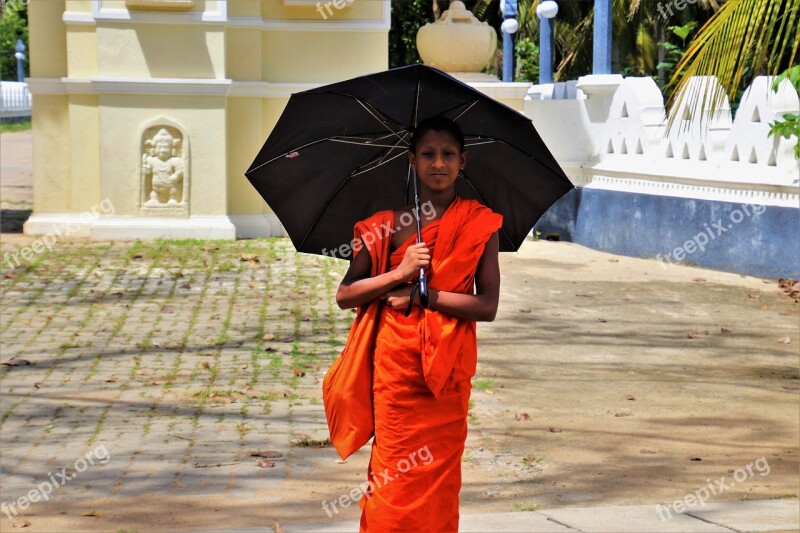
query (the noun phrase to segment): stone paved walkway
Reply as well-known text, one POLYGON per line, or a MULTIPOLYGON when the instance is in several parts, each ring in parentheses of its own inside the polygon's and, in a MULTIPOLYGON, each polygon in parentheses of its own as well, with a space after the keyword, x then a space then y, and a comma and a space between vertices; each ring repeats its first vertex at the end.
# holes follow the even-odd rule
MULTIPOLYGON (((27 531, 182 531, 324 522, 320 503, 362 482, 369 452, 363 449, 344 465, 324 446, 327 433, 320 397, 321 376, 343 345, 353 314, 337 308, 333 295, 347 265, 326 258, 295 254, 288 240, 124 243, 59 241, 51 251, 20 253, 34 242, 29 236, 1 236, 0 361, 19 364, 0 366, 1 475, 0 530, 28 523, 27 531), (11 269, 7 258, 19 253, 20 264, 11 269)), ((797 412, 797 310, 770 282, 694 269, 674 270, 671 284, 647 279, 665 275, 651 262, 610 256, 568 244, 526 243, 520 255, 502 255, 504 286, 497 322, 479 327, 483 355, 475 385, 462 493, 464 512, 523 511, 545 512, 581 501, 600 503, 675 501, 709 477, 721 475, 764 455, 772 466, 768 479, 755 475, 725 498, 776 498, 796 504, 798 422, 785 413, 797 412), (689 339, 685 328, 697 322, 714 330, 689 339), (731 353, 733 366, 722 372, 711 366, 731 353), (720 325, 735 328, 733 337, 720 332, 720 325), (703 462, 682 448, 688 443, 703 462), (532 420, 515 418, 525 409, 532 420)), ((357 518, 356 505, 334 518, 357 518)))
MULTIPOLYGON (((145 498, 251 495, 255 500, 270 484, 305 470, 304 448, 295 448, 289 464, 261 469, 249 452, 279 448, 285 455, 271 460, 286 463, 291 438, 326 439, 318 380, 343 343, 352 315, 337 308, 332 294, 343 273, 342 265, 314 257, 290 253, 288 240, 272 241, 199 245, 166 243, 148 244, 66 242, 12 271, 5 267, 2 283, 2 358, 28 360, 29 366, 0 366, 1 412, 3 449, 1 502, 11 502, 66 466, 69 487, 55 489, 47 506, 32 504, 28 516, 60 501, 145 498), (72 463, 89 454, 97 464, 77 473, 72 463)), ((78 516, 96 510, 80 508, 78 516)))

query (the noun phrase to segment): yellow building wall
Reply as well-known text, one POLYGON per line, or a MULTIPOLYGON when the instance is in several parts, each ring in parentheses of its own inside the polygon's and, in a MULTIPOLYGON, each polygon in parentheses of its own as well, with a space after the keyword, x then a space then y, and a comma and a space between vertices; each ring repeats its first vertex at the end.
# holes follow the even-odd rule
POLYGON ((66 34, 66 39, 67 63, 69 76, 73 78, 86 78, 96 75, 98 70, 97 45, 97 35, 94 28, 90 26, 72 26, 66 34))
POLYGON ((71 203, 72 193, 69 162, 71 145, 67 135, 69 124, 68 95, 34 95, 32 118, 33 172, 33 190, 34 212, 57 213, 67 213, 73 210, 71 203))
POLYGON ((266 138, 265 131, 272 128, 273 124, 266 127, 263 121, 263 109, 266 99, 256 98, 229 98, 227 113, 227 134, 229 141, 227 176, 228 210, 228 214, 265 214, 271 212, 268 208, 266 203, 254 189, 244 174, 261 148, 266 138))
POLYGON ((229 29, 226 33, 226 61, 227 77, 234 80, 247 81, 262 81, 262 59, 261 50, 262 30, 250 29, 229 29))
POLYGON ((269 31, 264 33, 262 43, 262 51, 263 79, 273 82, 329 82, 343 80, 369 73, 385 70, 388 66, 388 36, 381 32, 355 32, 269 31))
POLYGON ((220 26, 188 24, 113 24, 97 27, 98 73, 104 76, 148 78, 225 78, 225 29, 220 26))
POLYGON ((320 8, 315 5, 285 5, 282 0, 263 0, 262 5, 261 16, 265 19, 290 20, 315 20, 319 21, 350 20, 380 20, 383 15, 383 2, 376 0, 336 0, 344 7, 337 9, 331 0, 329 8, 324 7, 330 0, 319 0, 320 8))
POLYGON ((70 95, 68 103, 69 115, 69 159, 70 203, 71 211, 88 212, 92 206, 96 206, 100 201, 100 177, 99 168, 102 157, 99 151, 99 118, 98 97, 94 95, 70 95))

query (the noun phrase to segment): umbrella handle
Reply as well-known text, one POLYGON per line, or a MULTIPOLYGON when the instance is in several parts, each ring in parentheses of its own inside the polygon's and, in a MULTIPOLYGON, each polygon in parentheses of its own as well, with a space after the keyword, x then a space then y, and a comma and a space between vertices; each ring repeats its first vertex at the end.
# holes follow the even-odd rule
MULTIPOLYGON (((421 267, 418 284, 419 292, 419 298, 421 306, 426 309, 428 308, 429 300, 429 295, 428 291, 427 278, 424 271, 424 267, 421 267)), ((415 214, 417 229, 417 243, 422 242, 421 231, 421 222, 419 217, 420 209, 418 190, 416 169, 413 167, 413 177, 415 207, 416 209, 415 214)))
POLYGON ((427 277, 424 272, 424 268, 420 268, 419 285, 419 297, 420 303, 423 308, 427 309, 429 305, 429 297, 427 281, 427 277))

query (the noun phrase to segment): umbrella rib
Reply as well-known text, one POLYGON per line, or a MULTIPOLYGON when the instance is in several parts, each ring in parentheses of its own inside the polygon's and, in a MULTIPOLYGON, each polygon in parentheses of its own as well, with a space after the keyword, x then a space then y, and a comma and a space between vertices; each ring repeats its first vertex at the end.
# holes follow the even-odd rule
POLYGON ((405 136, 406 137, 408 133, 407 129, 404 133, 403 138, 399 139, 397 143, 389 150, 382 156, 381 161, 382 162, 395 148, 397 148, 401 141, 406 142, 405 136))
POLYGON ((252 173, 261 168, 283 157, 285 157, 293 152, 318 144, 327 140, 332 140, 329 136, 328 138, 324 138, 313 141, 285 152, 267 161, 254 168, 249 170, 246 174, 252 173))
POLYGON ((387 129, 393 134, 398 137, 400 137, 399 134, 390 127, 389 126, 386 120, 379 116, 378 117, 377 111, 373 112, 361 99, 352 95, 349 95, 357 102, 371 115, 387 129))
POLYGON ((397 144, 392 145, 378 144, 374 144, 367 141, 355 142, 357 141, 347 141, 342 139, 330 138, 331 141, 340 143, 357 145, 361 146, 370 147, 397 148, 397 144))
POLYGON ((487 142, 473 144, 469 146, 478 146, 484 144, 490 144, 494 142, 500 143, 520 152, 526 156, 537 161, 554 173, 558 175, 563 175, 563 171, 559 168, 555 169, 547 162, 535 155, 530 155, 524 150, 506 141, 492 137, 476 137, 476 139, 487 139, 487 142))
POLYGON ((420 80, 418 78, 417 83, 415 102, 414 113, 414 122, 413 126, 416 128, 418 121, 419 99, 421 84, 420 80))
POLYGON ((465 109, 455 117, 451 120, 456 121, 457 120, 476 105, 480 100, 473 100, 466 109, 465 109))
MULTIPOLYGON (((263 167, 296 151, 327 141, 347 143, 349 141, 346 141, 332 137, 328 137, 319 139, 291 149, 267 161, 248 171, 247 173, 254 172, 263 167)), ((351 142, 349 144, 362 144, 366 146, 393 147, 390 145, 381 145, 362 143, 351 142)), ((397 133, 391 130, 393 135, 397 137, 397 133)), ((389 137, 390 136, 378 137, 378 139, 389 137)))
POLYGON ((399 157, 403 156, 405 152, 402 152, 386 160, 382 160, 377 164, 369 168, 364 168, 360 170, 356 169, 349 177, 353 177, 369 172, 378 168, 390 162, 399 157))
POLYGON ((491 144, 499 141, 492 139, 492 140, 488 140, 483 142, 470 143, 469 141, 465 142, 465 147, 477 146, 485 144, 491 144))

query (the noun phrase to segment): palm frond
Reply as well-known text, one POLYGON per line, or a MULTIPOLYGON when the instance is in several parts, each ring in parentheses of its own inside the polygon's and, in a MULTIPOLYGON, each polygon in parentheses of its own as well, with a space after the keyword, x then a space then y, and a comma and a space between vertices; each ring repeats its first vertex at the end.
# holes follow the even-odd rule
POLYGON ((736 97, 744 82, 756 75, 775 75, 795 62, 800 42, 800 4, 795 0, 728 0, 703 26, 677 65, 669 85, 672 89, 668 102, 669 128, 673 127, 676 119, 675 112, 687 97, 689 107, 693 108, 701 98, 710 99, 710 110, 699 118, 701 124, 707 123, 724 100, 726 94, 732 99, 736 97), (685 90, 692 76, 716 76, 720 84, 709 95, 695 90, 691 95, 685 90))

